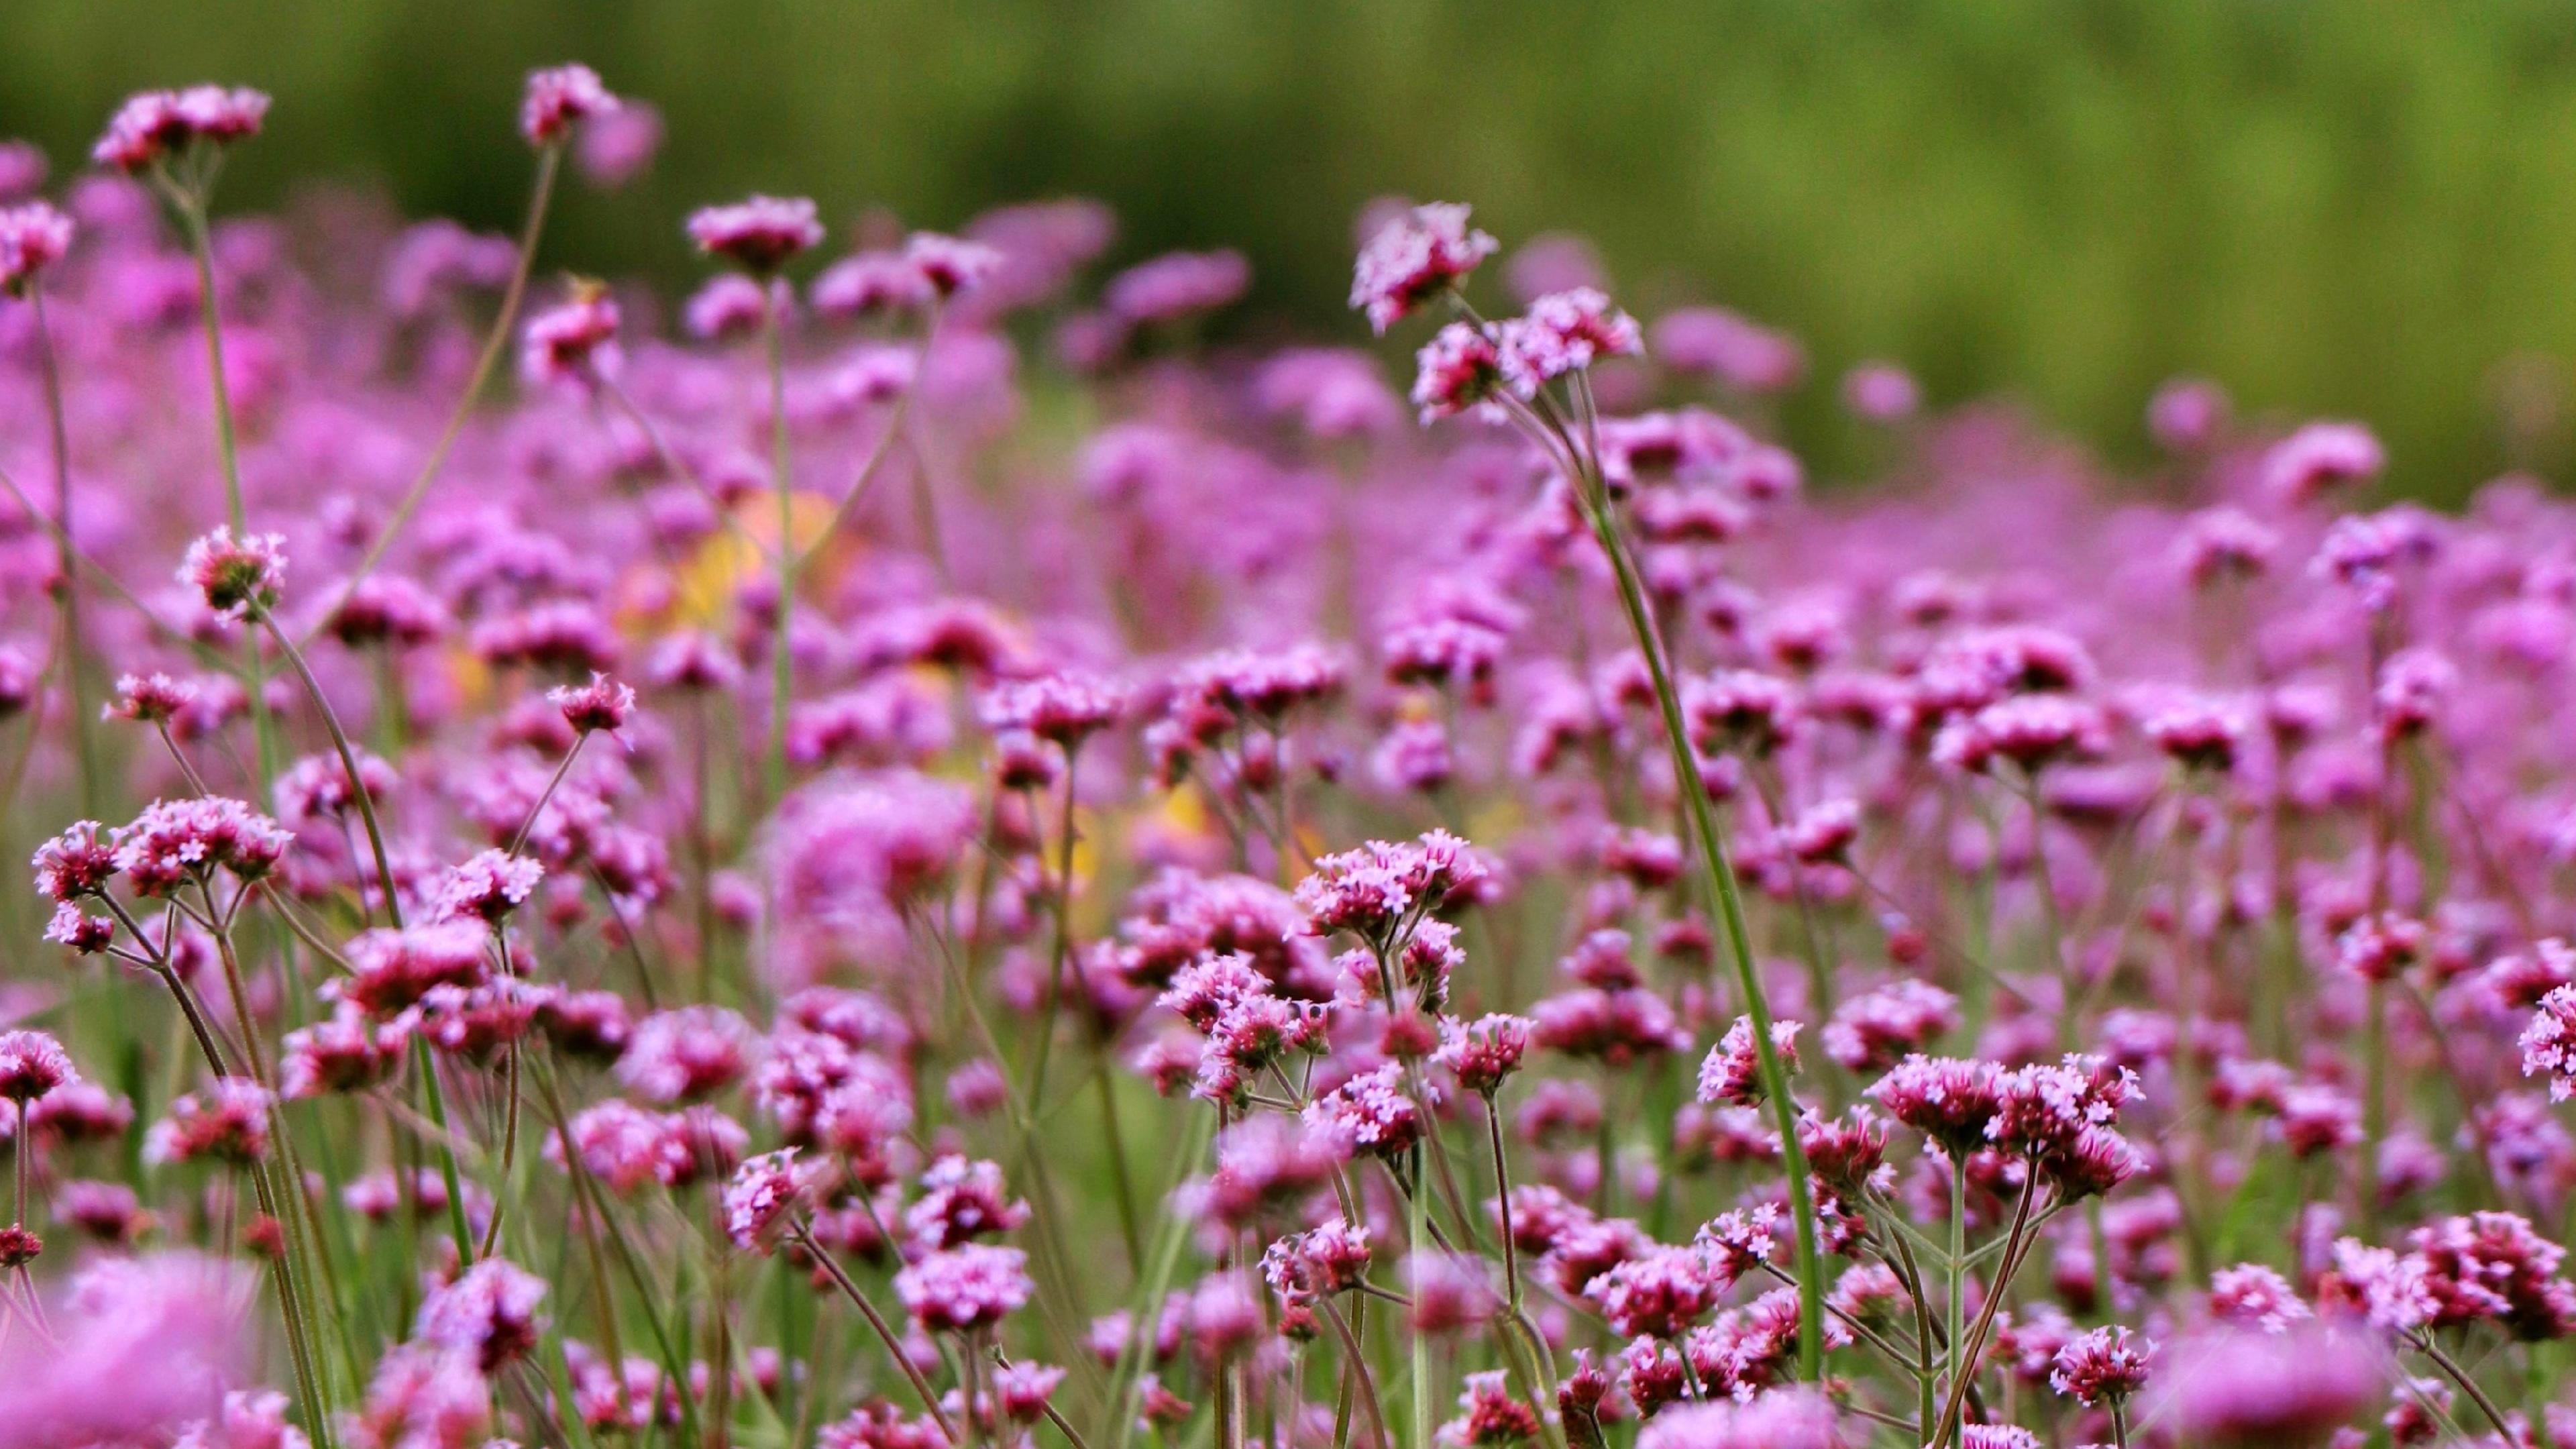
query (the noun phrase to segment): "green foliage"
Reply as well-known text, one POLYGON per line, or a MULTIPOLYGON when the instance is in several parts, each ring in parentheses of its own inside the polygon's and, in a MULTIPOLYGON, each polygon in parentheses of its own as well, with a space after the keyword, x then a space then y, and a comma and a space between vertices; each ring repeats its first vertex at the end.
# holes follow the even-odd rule
MULTIPOLYGON (((2452 497, 2506 463, 2556 464, 2564 384, 2555 366, 2508 359, 2576 355, 2576 30, 2558 3, 2330 4, 2293 0, 2160 0, 2156 3, 1632 0, 1611 4, 1164 0, 561 0, 553 5, 375 0, 12 0, 0 34, 0 129, 41 140, 67 166, 126 89, 214 77, 275 90, 272 135, 242 155, 228 204, 270 203, 312 175, 386 179, 403 207, 506 227, 523 193, 526 164, 510 128, 521 71, 575 57, 665 110, 672 133, 661 168, 631 194, 573 201, 547 261, 682 280, 694 274, 677 226, 686 206, 762 188, 811 192, 840 216, 880 204, 912 223, 950 226, 995 201, 1079 191, 1109 199, 1126 222, 1121 256, 1177 245, 1240 245, 1255 260, 1257 317, 1358 336, 1339 308, 1352 215, 1382 192, 1469 199, 1507 240, 1562 227, 1596 237, 1638 309, 1689 298, 1723 300, 1802 333, 1826 374, 1872 353, 1907 360, 1941 401, 2006 388, 2116 451, 2136 451, 2143 396, 2177 369, 2214 374, 2255 409, 2365 416, 2385 433, 2402 487, 2452 497)), ((1825 388, 1813 388, 1788 417, 1798 441, 1844 457, 1825 388)))

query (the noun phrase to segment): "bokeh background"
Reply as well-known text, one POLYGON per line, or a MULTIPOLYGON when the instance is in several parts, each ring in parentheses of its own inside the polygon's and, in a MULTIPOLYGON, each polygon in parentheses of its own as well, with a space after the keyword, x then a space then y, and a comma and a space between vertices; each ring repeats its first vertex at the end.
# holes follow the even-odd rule
POLYGON ((620 193, 571 195, 545 262, 684 285, 697 274, 677 227, 687 207, 760 189, 813 195, 842 220, 879 206, 913 225, 952 226, 993 203, 1076 193, 1110 201, 1123 221, 1118 260, 1177 246, 1238 246, 1255 264, 1255 293, 1224 325, 1356 340, 1363 331, 1342 309, 1354 214, 1374 196, 1464 199, 1507 242, 1558 229, 1590 237, 1633 308, 1717 300, 1800 334, 1821 377, 1786 414, 1791 436, 1827 462, 1851 456, 1829 383, 1852 360, 1885 355, 1914 368, 1937 404, 2002 393, 2116 457, 2142 454, 2141 403, 2159 379, 2187 370, 2218 379, 2248 411, 2363 417, 2386 437, 2401 488, 2451 498, 2508 465, 2563 471, 2576 332, 2576 8, 2564 3, 2326 4, 2297 0, 1794 0, 1536 0, 419 0, 10 0, 0 11, 0 133, 37 140, 68 170, 127 90, 209 79, 260 85, 278 97, 269 132, 227 175, 227 208, 275 205, 316 180, 382 186, 404 210, 507 228, 522 204, 528 161, 511 128, 523 71, 573 57, 664 111, 669 137, 654 173, 620 193))

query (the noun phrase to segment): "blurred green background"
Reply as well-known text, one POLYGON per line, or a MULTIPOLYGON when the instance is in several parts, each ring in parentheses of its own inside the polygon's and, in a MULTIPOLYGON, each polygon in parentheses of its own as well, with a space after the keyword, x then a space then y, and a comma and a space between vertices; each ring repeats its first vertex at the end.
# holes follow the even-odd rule
MULTIPOLYGON (((2453 497, 2503 466, 2562 463, 2565 365, 2576 354, 2576 8, 2566 3, 2322 4, 2297 1, 1854 0, 1405 3, 1401 0, 555 0, 168 0, 10 0, 0 11, 0 132, 39 140, 68 168, 128 89, 218 78, 274 91, 270 133, 227 176, 228 207, 270 204, 309 177, 381 180, 406 210, 505 228, 520 208, 529 163, 511 128, 523 71, 574 57, 665 112, 669 140, 651 177, 619 194, 573 196, 545 260, 601 272, 694 276, 678 227, 686 207, 759 189, 815 194, 838 217, 880 204, 914 225, 951 226, 994 202, 1079 192, 1111 201, 1123 220, 1120 260, 1175 246, 1238 245, 1256 265, 1256 295, 1232 325, 1360 337, 1342 306, 1355 210, 1385 192, 1467 200, 1507 242, 1555 228, 1592 236, 1633 306, 1717 299, 1802 334, 1824 379, 1865 355, 1904 360, 1939 402, 2004 390, 2117 455, 2141 453, 2140 406, 2159 379, 2186 369, 2217 377, 2249 411, 2362 416, 2384 433, 2403 487, 2453 497)), ((1825 386, 1813 386, 1788 417, 1800 440, 1845 457, 1825 386)))

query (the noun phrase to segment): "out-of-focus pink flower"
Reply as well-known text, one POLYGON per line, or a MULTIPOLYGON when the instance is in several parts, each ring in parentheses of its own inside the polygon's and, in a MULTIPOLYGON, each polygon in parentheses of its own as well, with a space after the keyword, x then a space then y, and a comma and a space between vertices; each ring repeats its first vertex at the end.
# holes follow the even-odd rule
POLYGON ((75 231, 71 219, 47 202, 37 201, 0 209, 0 292, 22 296, 41 272, 61 260, 68 252, 75 231))
POLYGON ((617 112, 620 100, 608 92, 598 75, 590 67, 575 63, 529 73, 520 116, 521 132, 532 145, 544 146, 556 143, 588 121, 617 112))
POLYGON ((1870 362, 1855 367, 1844 375, 1842 390, 1844 405, 1857 417, 1870 423, 1889 424, 1909 419, 1920 407, 1920 390, 1912 376, 1894 363, 1870 362))
POLYGON ((2157 1388, 2140 1405, 2141 1421, 2172 1424, 2190 1443, 2265 1449, 2314 1449, 2378 1398, 2389 1370, 2385 1358, 2372 1344, 2336 1329, 2300 1325, 2280 1334, 2218 1327, 2169 1346, 2157 1388))
POLYGON ((754 196, 742 202, 702 209, 691 216, 686 227, 690 238, 704 254, 731 261, 756 277, 766 277, 778 271, 786 262, 823 241, 824 232, 811 199, 754 196))
POLYGON ((12 1369, 0 1377, 0 1449, 72 1449, 97 1444, 159 1442, 191 1421, 219 1413, 225 1389, 244 1380, 257 1338, 246 1329, 258 1284, 249 1266, 180 1251, 135 1258, 102 1258, 73 1278, 51 1314, 49 1334, 27 1336, 12 1346, 12 1369))
POLYGON ((1469 226, 1470 207, 1453 203, 1434 203, 1416 207, 1387 220, 1360 251, 1349 305, 1363 313, 1378 334, 1432 298, 1457 285, 1499 247, 1492 237, 1469 226))
POLYGON ((257 90, 201 85, 182 90, 141 92, 125 101, 92 151, 95 162, 130 173, 143 171, 198 144, 226 144, 258 133, 271 99, 257 90))

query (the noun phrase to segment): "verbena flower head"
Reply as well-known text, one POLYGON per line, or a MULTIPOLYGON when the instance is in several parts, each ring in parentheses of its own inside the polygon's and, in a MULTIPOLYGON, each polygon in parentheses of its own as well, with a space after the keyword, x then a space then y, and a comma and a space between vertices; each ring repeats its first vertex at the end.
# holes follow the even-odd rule
POLYGON ((2191 1442, 2238 1449, 2317 1449, 2381 1397, 2389 1363, 2376 1347, 2350 1332, 2305 1324, 2283 1334, 2222 1328, 2191 1336, 2166 1351, 2156 1387, 2146 1396, 2141 1414, 2151 1422, 2168 1422, 2191 1442))
POLYGON ((69 1057, 55 1037, 41 1031, 13 1030, 0 1033, 0 1099, 24 1106, 78 1078, 69 1057))
POLYGON ((472 917, 495 926, 529 899, 544 876, 544 867, 535 860, 496 849, 483 850, 454 869, 440 887, 434 908, 438 915, 451 918, 472 917))
POLYGON ((0 209, 0 291, 16 297, 24 294, 41 273, 67 255, 75 231, 71 219, 47 202, 38 201, 0 209))
POLYGON ((1609 357, 1639 355, 1643 350, 1642 334, 1637 323, 1595 288, 1580 287, 1538 298, 1530 304, 1525 316, 1496 324, 1497 363, 1504 380, 1523 398, 1533 397, 1550 382, 1587 369, 1609 357))
POLYGON ((457 1279, 436 1289, 423 1300, 414 1329, 417 1340, 470 1354, 481 1372, 493 1375, 536 1349, 542 1324, 536 1311, 547 1290, 545 1280, 503 1259, 485 1258, 464 1271, 457 1279))
POLYGON ((1438 1065, 1449 1071, 1464 1090, 1491 1097, 1521 1065, 1535 1024, 1526 1017, 1491 1012, 1468 1023, 1445 1019, 1441 1024, 1441 1045, 1433 1056, 1438 1065))
POLYGON ((2146 1384, 2152 1347, 2131 1329, 2116 1325, 2092 1331, 2062 1348, 2054 1358, 2049 1385, 2057 1392, 2088 1406, 2131 1398, 2146 1384))
POLYGON ((1866 1440, 1844 1427, 1844 1415, 1826 1395, 1808 1388, 1781 1388, 1734 1401, 1680 1403, 1656 1413, 1639 1432, 1638 1449, 1854 1449, 1866 1440))
POLYGON ((917 1324, 927 1331, 968 1333, 992 1326, 1027 1304, 1033 1290, 1026 1266, 1026 1254, 1019 1249, 978 1243, 926 1254, 895 1275, 894 1286, 898 1297, 917 1324))
POLYGON ((270 1135, 271 1094, 250 1078, 218 1076, 204 1094, 186 1094, 172 1100, 166 1116, 149 1129, 143 1145, 144 1161, 155 1164, 173 1164, 208 1159, 239 1167, 250 1166, 266 1154, 270 1135))
POLYGON ((1383 334, 1392 324, 1460 283, 1499 248, 1495 239, 1469 224, 1470 207, 1455 202, 1419 205, 1390 220, 1360 249, 1349 304, 1364 314, 1375 332, 1383 334))
POLYGON ((1000 251, 985 243, 921 231, 907 238, 903 255, 935 297, 948 298, 973 289, 993 275, 1003 263, 1000 251))
POLYGON ((574 63, 530 72, 520 113, 520 130, 530 144, 542 147, 562 141, 585 121, 617 112, 621 102, 608 92, 597 73, 585 65, 574 63))
POLYGON ((1869 1093, 1895 1120, 1933 1140, 1955 1161, 1985 1144, 1991 1126, 2002 1109, 2003 1068, 1982 1059, 1934 1058, 1918 1055, 1906 1057, 1869 1089, 1869 1093))
POLYGON ((637 696, 631 687, 594 670, 589 684, 578 686, 559 686, 547 692, 547 701, 556 707, 568 725, 581 734, 618 730, 625 725, 635 706, 637 696))
POLYGON ((797 1163, 797 1149, 793 1147, 747 1159, 737 1168, 723 1195, 725 1232, 737 1247, 762 1252, 790 1227, 793 1218, 805 1209, 811 1174, 797 1163))
POLYGON ((755 196, 739 203, 705 208, 690 216, 686 231, 702 253, 732 262, 760 278, 776 273, 789 260, 823 241, 824 232, 811 199, 755 196))
POLYGON ((1410 396, 1424 425, 1442 418, 1471 413, 1488 420, 1500 420, 1503 411, 1492 399, 1504 380, 1501 352, 1491 332, 1468 322, 1453 322, 1443 327, 1417 354, 1417 377, 1410 396))
POLYGON ((169 894, 185 883, 209 881, 219 870, 245 883, 264 879, 278 864, 293 841, 290 834, 240 800, 217 797, 158 801, 112 835, 114 868, 136 892, 149 896, 169 894))
POLYGON ((201 85, 182 90, 141 92, 127 99, 112 118, 91 155, 98 164, 131 173, 144 172, 201 144, 222 145, 257 134, 271 101, 257 90, 201 85))
POLYGON ((738 1014, 722 1007, 695 1005, 655 1013, 638 1024, 616 1070, 621 1081, 650 1100, 667 1103, 698 1100, 728 1087, 744 1075, 757 1044, 753 1032, 738 1014))
POLYGON ((1176 252, 1141 263, 1112 279, 1103 297, 1112 314, 1131 323, 1157 323, 1220 307, 1237 300, 1250 286, 1250 267, 1240 252, 1222 250, 1203 253, 1176 252))
POLYGON ((1714 1310, 1735 1280, 1717 1256, 1694 1246, 1660 1248, 1619 1263, 1590 1281, 1583 1291, 1621 1337, 1647 1336, 1675 1340, 1714 1310))
POLYGON ((2218 1270, 2211 1275, 2208 1300, 2211 1317, 2224 1323, 2272 1334, 2287 1332, 2292 1325, 2312 1319, 2314 1313, 2279 1272, 2264 1265, 2248 1263, 2218 1270))
POLYGON ((273 533, 236 538, 228 527, 220 526, 191 543, 181 566, 178 579, 201 594, 207 606, 218 618, 237 619, 272 610, 282 595, 287 564, 282 536, 273 533))
MULTIPOLYGON (((1745 1106, 1758 1105, 1765 1097, 1751 1017, 1739 1017, 1701 1063, 1697 1081, 1697 1099, 1703 1103, 1745 1106)), ((1799 1022, 1777 1021, 1771 1025, 1772 1045, 1784 1071, 1794 1071, 1797 1062, 1796 1039, 1803 1028, 1799 1022)))
POLYGON ((572 297, 561 305, 534 313, 526 325, 521 353, 522 375, 532 382, 587 384, 617 374, 623 361, 615 343, 621 322, 620 310, 604 288, 589 284, 575 286, 572 297))
POLYGON ((2376 477, 2386 463, 2381 444, 2369 430, 2354 423, 2322 422, 2308 424, 2273 446, 2263 459, 2263 488, 2275 499, 2292 504, 2303 503, 2336 486, 2376 477))

